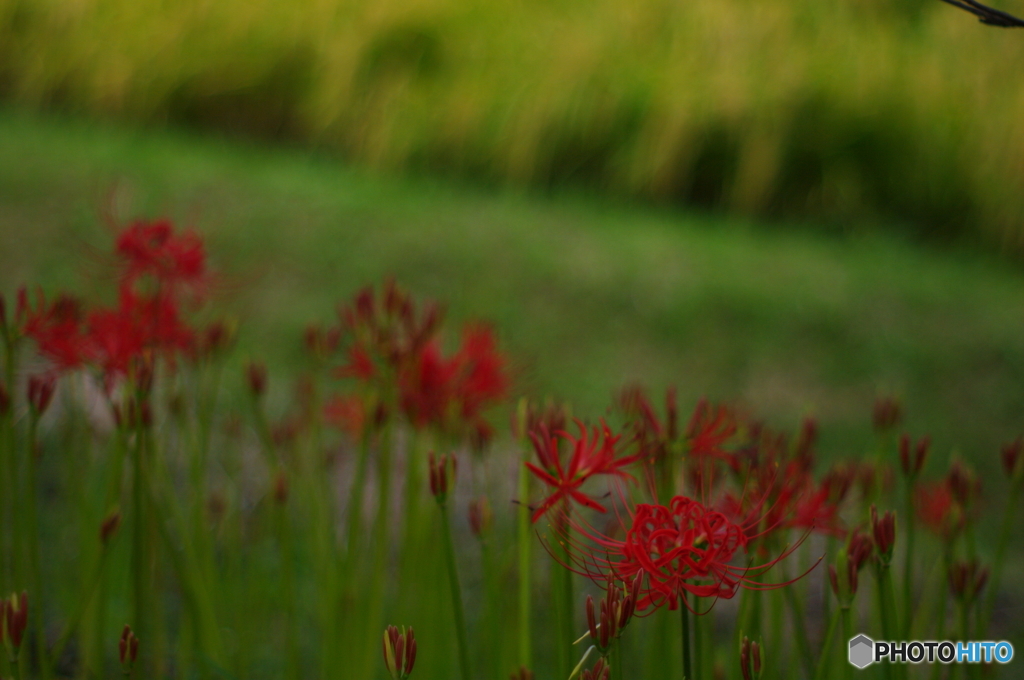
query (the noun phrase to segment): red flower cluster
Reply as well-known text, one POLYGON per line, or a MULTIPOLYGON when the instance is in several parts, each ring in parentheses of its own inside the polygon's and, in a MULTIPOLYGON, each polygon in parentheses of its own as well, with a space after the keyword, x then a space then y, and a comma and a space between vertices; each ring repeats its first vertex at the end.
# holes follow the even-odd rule
POLYGON ((364 400, 373 411, 400 411, 415 428, 433 427, 450 434, 470 434, 478 439, 489 439, 494 432, 484 418, 485 410, 505 397, 509 387, 507 359, 499 352, 493 330, 486 326, 472 325, 464 328, 460 345, 452 355, 446 356, 442 350, 439 332, 443 315, 438 305, 429 302, 419 314, 412 298, 389 280, 378 298, 370 287, 360 291, 352 305, 341 310, 344 336, 350 338, 346 363, 334 371, 335 377, 355 379, 364 386, 364 400))
POLYGON ((575 437, 562 430, 552 433, 542 423, 538 431, 529 432, 540 466, 526 461, 527 468, 554 491, 534 511, 532 521, 536 522, 549 510, 560 502, 572 501, 600 512, 606 512, 605 507, 589 496, 580 491, 580 487, 590 478, 597 475, 608 475, 625 480, 635 479, 622 469, 638 460, 640 455, 617 457, 616 445, 620 437, 613 434, 602 420, 600 428, 596 427, 589 431, 581 421, 577 420, 576 424, 580 431, 579 437, 575 437), (560 454, 560 439, 566 443, 571 451, 568 463, 563 465, 560 454))
POLYGON ((188 290, 197 292, 206 281, 205 256, 201 240, 192 231, 176 236, 169 221, 150 222, 136 221, 118 236, 116 246, 119 287, 117 306, 84 311, 82 302, 69 295, 59 295, 48 303, 40 290, 32 306, 24 289, 19 292, 16 334, 33 338, 40 355, 49 361, 56 372, 73 370, 89 365, 100 369, 109 388, 114 379, 131 375, 138 362, 160 356, 173 357, 176 353, 193 349, 195 333, 182 321, 179 310, 182 293, 188 290))
POLYGON ((569 541, 574 564, 570 568, 600 583, 611 579, 629 582, 644 573, 648 585, 640 590, 641 596, 636 606, 640 610, 667 604, 670 609, 677 609, 681 598, 688 592, 700 597, 732 598, 740 588, 757 589, 773 589, 792 582, 773 584, 760 582, 754 578, 790 554, 795 545, 768 562, 757 566, 737 566, 732 563, 737 553, 745 548, 750 540, 758 538, 748 527, 735 524, 727 516, 685 496, 675 496, 668 505, 640 504, 632 511, 630 524, 622 541, 598 532, 591 527, 577 523, 572 527, 581 538, 568 535, 564 540, 569 541))

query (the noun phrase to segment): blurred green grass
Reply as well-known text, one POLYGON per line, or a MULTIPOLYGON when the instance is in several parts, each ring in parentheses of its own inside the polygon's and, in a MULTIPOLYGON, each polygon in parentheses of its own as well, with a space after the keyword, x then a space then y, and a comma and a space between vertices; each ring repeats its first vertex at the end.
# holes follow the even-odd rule
MULTIPOLYGON (((727 210, 733 215, 811 218, 817 225, 855 226, 881 217, 915 235, 976 236, 1019 250, 1024 239, 1024 86, 1013 67, 1024 62, 1024 44, 1018 32, 981 27, 972 17, 936 0, 725 0, 701 3, 629 0, 532 2, 521 0, 398 0, 368 3, 351 0, 237 0, 140 3, 129 0, 0 0, 0 96, 12 103, 154 124, 168 122, 297 141, 378 169, 452 172, 489 184, 537 187, 575 185, 623 196, 727 210)), ((999 7, 1021 14, 1021 0, 1008 0, 999 7)))
POLYGON ((871 448, 870 409, 876 395, 895 393, 907 402, 909 432, 934 435, 938 468, 955 449, 994 479, 998 446, 1024 430, 1024 274, 1017 264, 969 248, 925 247, 883 234, 845 236, 612 202, 565 193, 553 197, 451 186, 427 179, 380 177, 305 151, 268 148, 177 132, 138 131, 0 109, 0 289, 10 295, 20 283, 93 295, 106 288, 94 253, 107 249, 111 236, 101 216, 167 215, 204 233, 215 265, 222 272, 215 307, 240 319, 240 357, 266 358, 280 399, 287 398, 286 378, 301 366, 301 333, 307 323, 331 321, 335 305, 360 287, 391 274, 418 294, 445 301, 454 320, 491 319, 518 366, 520 391, 572 400, 581 414, 601 415, 614 391, 630 381, 641 381, 657 390, 677 383, 684 406, 703 396, 740 401, 773 424, 792 428, 803 414, 820 418, 825 454, 858 455, 871 448))

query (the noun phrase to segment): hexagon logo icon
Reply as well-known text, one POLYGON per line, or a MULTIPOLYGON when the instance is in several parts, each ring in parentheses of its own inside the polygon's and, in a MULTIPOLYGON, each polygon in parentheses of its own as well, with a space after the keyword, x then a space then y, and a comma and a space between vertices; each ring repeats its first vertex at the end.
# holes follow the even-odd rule
POLYGON ((860 634, 849 641, 849 662, 860 670, 873 663, 873 651, 874 641, 863 634, 860 634))

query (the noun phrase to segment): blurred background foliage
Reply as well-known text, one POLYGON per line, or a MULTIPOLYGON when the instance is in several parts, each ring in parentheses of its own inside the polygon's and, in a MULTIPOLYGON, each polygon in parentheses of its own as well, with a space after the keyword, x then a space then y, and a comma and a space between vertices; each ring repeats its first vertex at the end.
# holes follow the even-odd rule
MULTIPOLYGON (((1024 81, 1019 76, 1024 50, 1021 32, 982 27, 970 16, 935 0, 643 0, 375 0, 175 0, 0 0, 0 98, 22 105, 128 121, 180 124, 319 147, 371 168, 449 173, 496 185, 543 187, 579 186, 609 194, 720 210, 743 216, 807 219, 832 230, 878 220, 916 235, 978 239, 1016 251, 1024 245, 1024 81)), ((1021 14, 1021 0, 1007 0, 1000 8, 1021 14)))

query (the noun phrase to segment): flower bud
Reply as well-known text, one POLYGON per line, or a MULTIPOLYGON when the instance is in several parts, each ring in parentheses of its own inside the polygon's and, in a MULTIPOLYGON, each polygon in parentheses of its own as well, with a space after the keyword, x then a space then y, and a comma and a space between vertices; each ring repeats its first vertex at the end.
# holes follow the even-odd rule
POLYGON ((30 376, 28 383, 28 401, 33 411, 37 416, 41 416, 47 409, 52 401, 56 386, 56 378, 53 374, 43 376, 30 376))
POLYGON ((7 650, 9 658, 17 659, 27 624, 28 609, 27 592, 23 591, 20 595, 13 594, 2 602, 2 618, 1 622, 3 643, 7 650))
POLYGON ((987 582, 989 571, 987 567, 981 567, 977 560, 973 560, 966 562, 955 562, 950 565, 948 571, 948 580, 952 594, 958 599, 969 605, 976 599, 987 582))
POLYGON ((247 381, 251 393, 256 397, 260 397, 265 393, 267 384, 267 370, 265 364, 258 362, 251 362, 247 365, 246 372, 247 381))
POLYGON ((479 498, 470 501, 468 511, 469 519, 469 523, 472 533, 479 538, 489 531, 493 522, 493 514, 486 496, 480 496, 479 498))
POLYGON ((873 536, 878 552, 878 558, 882 564, 887 566, 891 561, 894 548, 895 536, 895 513, 888 510, 880 520, 876 508, 873 504, 870 509, 870 518, 873 536))
POLYGON ((11 404, 10 395, 3 382, 0 380, 0 418, 6 415, 10 412, 11 404))
POLYGON ((600 657, 592 669, 583 671, 580 677, 583 680, 607 680, 610 676, 610 667, 607 663, 604 657, 600 657))
POLYGON ((901 403, 896 397, 885 397, 876 399, 873 412, 873 424, 876 432, 885 433, 892 430, 902 422, 903 418, 903 408, 901 403))
POLYGON ((431 492, 440 504, 444 503, 450 490, 454 488, 457 464, 454 454, 443 454, 437 459, 433 451, 429 455, 429 464, 430 486, 431 492))
POLYGON ((101 523, 100 532, 100 536, 101 544, 105 546, 109 544, 110 540, 117 534, 121 524, 122 516, 119 509, 114 508, 105 518, 101 523))
MULTIPOLYGON (((1021 479, 1024 474, 1024 442, 1024 438, 1019 437, 1012 442, 1003 445, 1001 449, 1001 461, 1004 471, 1008 478, 1015 481, 1021 479)), ((2 406, 0 406, 0 414, 2 414, 2 406)))
POLYGON ((914 447, 913 452, 911 452, 911 443, 908 435, 904 434, 900 437, 899 450, 901 470, 905 476, 911 479, 915 478, 920 472, 927 457, 931 442, 930 437, 926 435, 919 440, 914 447))
POLYGON ((287 503, 289 492, 289 484, 287 476, 284 471, 278 471, 274 479, 273 496, 274 501, 279 505, 283 505, 287 503))
POLYGON ((510 680, 534 680, 534 673, 528 669, 524 666, 521 666, 517 671, 513 672, 510 676, 510 680))
POLYGON ((403 680, 408 677, 413 668, 417 649, 416 642, 412 628, 401 630, 390 624, 384 632, 383 641, 383 653, 386 667, 393 680, 403 680))
POLYGON ((137 658, 139 639, 136 637, 128 624, 126 624, 122 632, 119 642, 119 659, 124 673, 129 675, 137 658))

